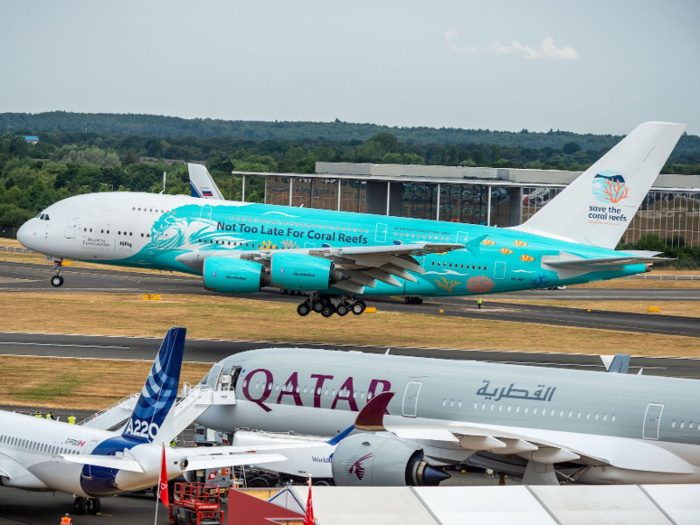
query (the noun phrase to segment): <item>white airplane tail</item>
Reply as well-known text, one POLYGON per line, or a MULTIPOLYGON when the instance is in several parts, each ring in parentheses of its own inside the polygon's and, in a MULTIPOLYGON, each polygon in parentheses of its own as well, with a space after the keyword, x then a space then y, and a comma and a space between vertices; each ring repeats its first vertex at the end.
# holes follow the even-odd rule
POLYGON ((686 125, 660 122, 647 122, 639 126, 581 175, 548 204, 523 224, 512 229, 552 238, 600 247, 614 249, 635 215, 639 207, 685 129, 686 125))
POLYGON ((188 168, 190 180, 191 196, 200 198, 218 200, 224 200, 223 196, 205 166, 193 163, 188 163, 188 168))

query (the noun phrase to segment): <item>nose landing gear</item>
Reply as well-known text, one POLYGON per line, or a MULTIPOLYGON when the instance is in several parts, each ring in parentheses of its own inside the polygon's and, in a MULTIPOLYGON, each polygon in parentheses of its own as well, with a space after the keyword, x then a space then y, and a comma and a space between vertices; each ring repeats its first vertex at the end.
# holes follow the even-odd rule
POLYGON ((61 275, 62 261, 56 261, 54 265, 54 269, 57 275, 51 278, 51 284, 55 287, 59 287, 63 285, 64 281, 63 277, 61 275))
POLYGON ((352 301, 351 298, 343 296, 335 300, 335 305, 333 300, 329 295, 313 294, 311 297, 297 307, 297 313, 301 316, 305 316, 312 312, 320 313, 323 317, 328 318, 337 313, 341 318, 351 312, 356 315, 360 315, 366 310, 366 303, 361 300, 352 301))

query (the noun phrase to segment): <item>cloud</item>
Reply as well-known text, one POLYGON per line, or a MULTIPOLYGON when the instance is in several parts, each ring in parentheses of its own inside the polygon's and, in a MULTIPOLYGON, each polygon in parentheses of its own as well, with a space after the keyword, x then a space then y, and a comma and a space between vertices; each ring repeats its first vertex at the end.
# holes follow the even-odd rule
POLYGON ((504 45, 497 41, 485 47, 481 48, 474 46, 460 46, 455 43, 459 33, 454 29, 445 33, 445 38, 449 50, 453 52, 474 56, 514 56, 529 60, 543 60, 570 61, 581 60, 581 57, 576 50, 570 47, 557 48, 552 37, 548 36, 543 38, 540 46, 532 47, 524 45, 516 40, 512 40, 509 45, 504 45))

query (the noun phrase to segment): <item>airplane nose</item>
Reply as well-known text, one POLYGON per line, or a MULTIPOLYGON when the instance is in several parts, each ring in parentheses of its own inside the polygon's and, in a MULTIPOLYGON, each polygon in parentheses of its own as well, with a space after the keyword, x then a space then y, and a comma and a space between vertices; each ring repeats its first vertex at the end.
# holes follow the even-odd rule
POLYGON ((35 243, 33 241, 36 237, 36 229, 33 223, 36 219, 31 219, 24 223, 19 229, 17 233, 17 240, 25 247, 29 249, 33 249, 31 245, 35 243))

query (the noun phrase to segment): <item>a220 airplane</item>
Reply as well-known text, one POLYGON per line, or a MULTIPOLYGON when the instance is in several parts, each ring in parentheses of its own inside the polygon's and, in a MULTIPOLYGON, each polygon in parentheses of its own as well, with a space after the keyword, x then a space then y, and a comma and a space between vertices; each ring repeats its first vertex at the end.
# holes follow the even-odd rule
POLYGON ((506 229, 454 223, 194 198, 140 193, 103 193, 75 196, 52 205, 20 228, 17 238, 26 247, 56 259, 56 274, 51 281, 54 286, 62 286, 61 263, 64 258, 127 266, 162 269, 202 274, 205 289, 234 294, 256 293, 265 286, 311 293, 296 311, 303 316, 314 310, 326 317, 364 312, 363 296, 424 296, 485 294, 590 282, 648 272, 657 252, 619 252, 614 249, 686 127, 680 124, 646 123, 639 126, 522 226, 506 229))
MULTIPOLYGON (((186 332, 184 328, 172 328, 164 340, 132 414, 122 432, 113 432, 0 411, 0 485, 33 491, 58 491, 76 495, 74 502, 74 513, 79 514, 99 512, 101 506, 99 498, 142 489, 158 485, 164 443, 168 443, 193 421, 176 421, 172 408, 176 400, 186 332)), ((207 468, 216 468, 262 462, 285 461, 286 457, 279 454, 258 454, 267 447, 239 447, 208 448, 165 448, 168 478, 173 480, 185 471, 207 468)))
MULTIPOLYGON (((469 462, 522 477, 527 484, 558 484, 557 475, 572 482, 601 484, 700 483, 700 414, 696 401, 700 396, 700 381, 694 380, 465 361, 292 348, 253 350, 235 354, 214 365, 202 382, 216 389, 235 390, 236 404, 209 407, 198 420, 202 425, 229 432, 241 427, 319 436, 335 436, 352 424, 375 434, 353 434, 340 441, 332 455, 333 478, 338 485, 435 485, 446 477, 434 467, 469 462), (372 411, 375 419, 360 418, 380 396, 391 391, 397 395, 372 411)), ((275 440, 284 444, 283 435, 275 440)))

